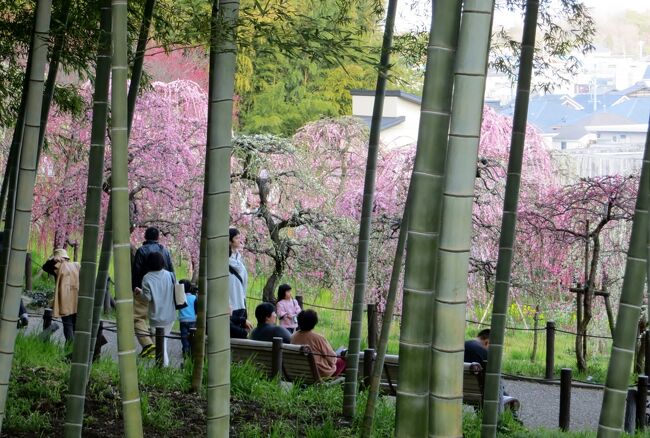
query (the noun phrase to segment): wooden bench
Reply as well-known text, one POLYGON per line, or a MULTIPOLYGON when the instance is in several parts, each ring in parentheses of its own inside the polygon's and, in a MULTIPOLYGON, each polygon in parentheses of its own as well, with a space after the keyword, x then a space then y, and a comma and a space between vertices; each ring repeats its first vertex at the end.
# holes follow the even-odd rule
MULTIPOLYGON (((483 367, 477 363, 463 363, 463 403, 474 407, 481 410, 483 404, 485 373, 483 367)), ((380 390, 385 393, 395 396, 397 395, 397 387, 399 367, 399 357, 396 355, 386 355, 382 372, 380 386, 380 390)), ((367 360, 374 362, 374 350, 366 350, 359 358, 359 369, 364 371, 364 381, 369 382, 370 375, 372 368, 364 365, 367 360)), ((521 405, 515 397, 504 396, 504 402, 505 408, 513 411, 517 411, 521 405)))
POLYGON ((231 362, 244 362, 248 361, 271 378, 279 374, 282 380, 290 382, 299 382, 305 384, 330 383, 338 383, 343 381, 342 377, 335 379, 320 376, 315 360, 314 354, 308 346, 287 344, 282 343, 280 338, 275 338, 279 341, 273 342, 258 341, 246 339, 231 339, 231 362))

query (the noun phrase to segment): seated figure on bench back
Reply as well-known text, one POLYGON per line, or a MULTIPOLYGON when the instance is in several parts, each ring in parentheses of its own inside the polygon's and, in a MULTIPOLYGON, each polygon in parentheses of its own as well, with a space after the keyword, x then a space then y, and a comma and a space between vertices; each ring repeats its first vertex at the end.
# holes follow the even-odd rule
POLYGON ((339 375, 344 371, 346 363, 344 359, 338 356, 329 343, 324 337, 312 331, 318 322, 317 312, 313 310, 309 309, 300 312, 297 316, 298 330, 291 337, 291 344, 304 345, 309 346, 314 356, 315 363, 321 377, 334 377, 339 375))
POLYGON ((275 306, 270 303, 266 302, 258 305, 255 310, 255 315, 259 325, 252 331, 251 339, 259 341, 263 341, 272 342, 274 337, 281 337, 284 343, 290 343, 291 335, 288 330, 283 327, 276 325, 276 317, 275 306))
MULTIPOLYGON (((474 362, 479 363, 483 368, 488 358, 488 349, 490 342, 490 329, 488 328, 480 331, 475 339, 465 341, 464 362, 474 362)), ((501 390, 499 412, 503 411, 507 405, 514 413, 518 407, 518 401, 506 393, 503 383, 503 381, 500 382, 501 390)))

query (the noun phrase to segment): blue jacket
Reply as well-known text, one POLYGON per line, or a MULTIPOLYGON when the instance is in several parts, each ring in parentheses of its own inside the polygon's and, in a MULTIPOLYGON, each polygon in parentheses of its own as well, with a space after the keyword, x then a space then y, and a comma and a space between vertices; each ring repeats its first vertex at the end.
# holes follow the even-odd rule
POLYGON ((179 321, 184 322, 195 322, 197 317, 197 296, 186 292, 186 297, 187 307, 183 308, 178 311, 178 315, 179 321))

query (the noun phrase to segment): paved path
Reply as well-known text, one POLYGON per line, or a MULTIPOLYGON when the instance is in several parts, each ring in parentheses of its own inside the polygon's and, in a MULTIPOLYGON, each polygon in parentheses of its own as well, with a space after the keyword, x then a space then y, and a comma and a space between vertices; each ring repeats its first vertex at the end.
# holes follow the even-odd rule
MULTIPOLYGON (((554 429, 558 427, 560 386, 556 385, 514 380, 505 380, 506 391, 520 400, 521 406, 519 417, 528 428, 545 428, 554 429)), ((602 401, 602 390, 586 388, 574 387, 572 390, 570 430, 596 430, 602 401)), ((179 339, 168 339, 168 349, 171 366, 181 366, 181 344, 179 339)), ((102 349, 102 356, 110 355, 113 359, 117 361, 117 346, 116 333, 109 331, 103 331, 109 342, 102 349)), ((42 329, 42 319, 38 317, 31 317, 28 332, 34 331, 40 333, 42 329)), ((62 342, 63 338, 62 328, 55 332, 54 338, 62 342)))
MULTIPOLYGON (((521 406, 519 417, 528 428, 557 428, 559 421, 559 408, 560 386, 552 384, 543 384, 525 381, 505 380, 506 391, 520 400, 521 406)), ((570 409, 570 430, 576 431, 587 430, 596 430, 603 396, 602 390, 597 388, 589 388, 573 387, 570 409)))

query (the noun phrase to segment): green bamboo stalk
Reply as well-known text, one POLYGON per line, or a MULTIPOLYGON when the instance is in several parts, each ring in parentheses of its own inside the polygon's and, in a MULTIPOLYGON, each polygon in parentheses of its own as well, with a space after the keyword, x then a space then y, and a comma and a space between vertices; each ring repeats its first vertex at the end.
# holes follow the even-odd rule
POLYGON ((377 351, 371 377, 366 406, 364 414, 361 434, 362 438, 370 438, 372 434, 372 429, 373 425, 376 402, 379 392, 385 357, 390 336, 390 332, 400 275, 402 269, 403 257, 408 231, 408 217, 410 206, 410 184, 409 187, 409 193, 404 207, 404 211, 400 228, 397 244, 384 311, 379 341, 378 340, 377 351))
POLYGON ((127 124, 128 132, 131 132, 135 106, 140 85, 143 68, 144 57, 150 29, 155 4, 155 0, 146 0, 143 13, 143 17, 140 29, 135 55, 134 64, 132 70, 131 79, 128 96, 128 107, 129 111, 127 124))
POLYGON ((433 2, 432 19, 424 84, 417 149, 411 186, 412 198, 409 219, 404 280, 404 294, 399 354, 400 358, 396 412, 396 436, 427 436, 431 337, 429 322, 432 310, 436 275, 435 271, 440 225, 440 209, 444 177, 452 93, 453 71, 459 28, 461 0, 448 0, 433 2))
POLYGON ((432 315, 424 320, 432 322, 431 362, 429 436, 462 436, 462 394, 466 296, 472 226, 472 212, 486 76, 494 4, 494 0, 465 0, 463 8, 455 70, 454 90, 442 208, 442 217, 436 285, 436 293, 432 315))
POLYGON ((6 289, 2 297, 2 317, 0 321, 0 431, 5 415, 7 392, 11 370, 17 330, 17 317, 20 298, 23 286, 25 259, 29 238, 33 200, 33 192, 36 176, 38 136, 43 95, 43 82, 48 46, 48 36, 51 12, 51 0, 39 0, 36 5, 35 16, 34 36, 32 45, 33 61, 29 71, 29 82, 26 105, 23 142, 16 188, 16 207, 14 211, 13 230, 10 243, 11 248, 8 261, 6 289))
POLYGON ((501 390, 500 378, 505 330, 512 260, 514 247, 520 184, 525 141, 536 31, 539 0, 527 0, 518 77, 518 86, 515 104, 511 142, 508 165, 496 276, 491 325, 490 342, 485 384, 485 391, 481 434, 483 438, 496 436, 501 390))
POLYGON ((100 7, 100 29, 96 67, 95 89, 93 99, 93 114, 86 199, 78 307, 69 381, 69 391, 66 401, 66 417, 64 428, 64 437, 82 437, 83 418, 88 371, 92 357, 91 351, 93 318, 99 230, 100 224, 105 141, 108 105, 108 95, 111 65, 111 0, 103 0, 100 7))
POLYGON ((113 243, 115 275, 118 340, 118 352, 120 375, 120 385, 124 422, 124 432, 126 437, 142 437, 142 424, 136 360, 135 339, 133 320, 133 295, 131 289, 131 267, 129 221, 128 156, 127 108, 127 0, 112 0, 112 81, 111 93, 112 185, 111 194, 113 202, 112 220, 113 224, 113 243))
POLYGON ((60 16, 55 21, 57 27, 53 29, 54 37, 47 78, 45 84, 41 114, 41 123, 38 142, 38 153, 39 161, 44 143, 51 104, 53 99, 56 81, 61 57, 65 43, 66 33, 68 25, 71 0, 63 0, 61 5, 60 16))
POLYGON ((107 293, 107 284, 109 273, 109 267, 112 254, 112 202, 109 200, 104 226, 100 255, 94 289, 94 303, 92 323, 91 343, 89 349, 89 353, 88 362, 90 367, 95 349, 98 335, 100 318, 102 314, 105 294, 107 293))
POLYGON ((643 161, 627 258, 619 307, 605 387, 597 434, 598 438, 618 437, 622 435, 626 400, 630 370, 635 352, 637 332, 637 323, 640 316, 645 282, 647 274, 647 260, 649 256, 647 249, 649 232, 648 213, 650 186, 650 127, 646 139, 643 161))
MULTIPOLYGON (((198 392, 201 386, 202 382, 205 357, 205 341, 206 319, 206 295, 207 287, 206 267, 207 260, 206 217, 205 213, 202 218, 199 263, 198 295, 197 300, 197 316, 196 331, 192 348, 193 370, 191 384, 192 391, 198 392)), ((206 201, 207 197, 204 189, 203 211, 206 212, 206 201)), ((206 167, 206 174, 208 173, 206 167)))
POLYGON ((207 425, 208 437, 229 437, 230 351, 229 345, 228 254, 229 241, 230 161, 232 146, 232 114, 236 57, 236 41, 239 0, 213 0, 210 53, 210 86, 212 90, 208 110, 208 135, 206 157, 206 165, 210 171, 206 176, 208 186, 206 206, 207 265, 207 287, 208 371, 207 394, 208 398, 207 425))
POLYGON ((3 232, 3 248, 0 254, 0 303, 6 286, 7 266, 10 250, 11 235, 13 227, 13 215, 15 204, 15 189, 18 176, 18 172, 23 139, 25 115, 27 100, 29 81, 29 73, 31 70, 33 55, 33 35, 34 31, 32 28, 32 35, 29 52, 26 65, 26 72, 24 77, 20 104, 16 123, 12 137, 12 141, 3 179, 2 192, 0 198, 0 221, 2 218, 2 210, 6 202, 5 218, 3 232))
POLYGON ((348 350, 346 356, 346 365, 343 406, 343 415, 350 418, 355 414, 358 377, 358 360, 361 342, 363 310, 367 279, 369 243, 376 175, 377 161, 380 139, 381 124, 387 77, 390 67, 390 55, 397 4, 397 0, 389 0, 382 44, 370 131, 364 186, 364 192, 361 213, 359 237, 355 276, 355 281, 348 350))
MULTIPOLYGON (((97 277, 95 285, 95 291, 91 341, 89 363, 92 362, 92 355, 94 351, 100 319, 103 307, 103 300, 106 289, 106 285, 108 278, 108 272, 112 250, 112 222, 110 218, 112 213, 111 203, 110 199, 105 223, 97 277)), ((145 51, 148 38, 155 0, 149 0, 145 5, 132 72, 127 99, 127 138, 131 137, 130 136, 137 98, 142 75, 145 51)))

